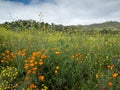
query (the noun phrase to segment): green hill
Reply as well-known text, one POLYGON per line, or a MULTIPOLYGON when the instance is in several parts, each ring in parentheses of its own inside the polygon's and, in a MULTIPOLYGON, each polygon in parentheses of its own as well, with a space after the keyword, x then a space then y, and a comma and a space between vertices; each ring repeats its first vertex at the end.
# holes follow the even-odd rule
POLYGON ((33 20, 17 20, 19 21, 10 22, 6 22, 2 24, 0 24, 0 25, 2 28, 6 28, 7 30, 18 31, 33 30, 41 30, 54 31, 52 30, 58 31, 62 31, 71 33, 75 33, 79 31, 83 31, 89 33, 94 33, 92 32, 97 31, 101 33, 106 33, 104 34, 108 33, 112 33, 115 34, 119 32, 120 30, 120 22, 113 21, 109 21, 107 22, 94 24, 88 25, 71 25, 65 26, 60 24, 60 25, 55 24, 53 23, 51 24, 43 22, 37 22, 33 20))
POLYGON ((84 28, 88 30, 95 29, 96 28, 100 30, 105 29, 119 30, 120 30, 120 22, 113 21, 110 21, 102 23, 87 25, 84 25, 84 28))

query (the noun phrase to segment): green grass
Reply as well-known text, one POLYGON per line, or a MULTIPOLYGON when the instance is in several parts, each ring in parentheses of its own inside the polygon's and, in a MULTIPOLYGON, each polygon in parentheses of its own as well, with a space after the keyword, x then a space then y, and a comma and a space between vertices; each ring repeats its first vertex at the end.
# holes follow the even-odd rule
POLYGON ((80 32, 70 34, 61 32, 53 31, 54 32, 42 31, 34 31, 30 30, 26 31, 16 32, 9 31, 2 28, 0 28, 0 61, 1 59, 0 66, 0 90, 9 89, 13 89, 13 88, 18 90, 27 89, 33 88, 33 90, 42 90, 40 89, 49 90, 119 90, 120 88, 120 41, 120 34, 116 34, 116 35, 111 34, 101 35, 97 33, 93 35, 85 34, 85 33, 80 31, 80 32), (19 73, 15 77, 10 80, 8 79, 10 78, 3 78, 3 75, 7 77, 9 77, 9 75, 3 72, 3 70, 7 70, 7 66, 12 67, 10 68, 14 67, 17 69, 16 73, 19 73), (38 69, 34 70, 30 73, 28 73, 31 69, 36 68, 38 69), (35 65, 34 66, 30 66, 30 62, 35 65), (43 80, 38 76, 44 76, 43 80), (42 64, 35 64, 35 62, 40 63, 44 63, 42 64), (39 55, 36 53, 40 52, 40 54, 39 55), (59 54, 55 54, 56 51, 59 54), (55 68, 59 66, 59 69, 55 68), (112 82, 112 85, 110 85, 110 82, 112 82), (26 65, 27 69, 24 68, 26 65), (24 79, 27 77, 29 79, 24 79), (5 61, 6 59, 6 62, 2 62, 5 61), (6 51, 8 50, 9 52, 6 51))

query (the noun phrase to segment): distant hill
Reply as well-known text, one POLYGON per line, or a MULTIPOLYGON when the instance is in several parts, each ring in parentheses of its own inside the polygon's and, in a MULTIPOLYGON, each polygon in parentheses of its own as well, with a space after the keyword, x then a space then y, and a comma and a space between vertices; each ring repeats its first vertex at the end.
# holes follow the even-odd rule
POLYGON ((83 27, 88 30, 97 29, 101 30, 106 29, 116 30, 120 30, 120 22, 113 21, 109 21, 107 22, 101 23, 88 25, 84 25, 83 27))

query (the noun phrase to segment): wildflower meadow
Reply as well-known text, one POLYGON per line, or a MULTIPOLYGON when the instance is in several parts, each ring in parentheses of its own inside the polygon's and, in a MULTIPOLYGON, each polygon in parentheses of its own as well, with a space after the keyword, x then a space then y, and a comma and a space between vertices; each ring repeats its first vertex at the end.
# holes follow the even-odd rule
POLYGON ((97 32, 93 34, 87 34, 86 32, 79 30, 81 31, 76 31, 76 33, 72 33, 52 30, 53 31, 47 31, 46 29, 42 30, 25 30, 17 32, 3 28, 1 26, 0 31, 0 90, 120 90, 120 34, 106 34, 104 35, 97 32))

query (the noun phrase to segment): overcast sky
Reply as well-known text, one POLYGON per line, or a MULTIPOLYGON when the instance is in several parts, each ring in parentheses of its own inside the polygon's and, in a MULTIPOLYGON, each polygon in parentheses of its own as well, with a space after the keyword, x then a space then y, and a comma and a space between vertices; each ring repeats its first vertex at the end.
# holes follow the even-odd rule
POLYGON ((95 23, 99 23, 107 21, 120 21, 120 0, 0 0, 0 23, 2 23, 6 21, 10 21, 22 19, 25 20, 32 19, 38 21, 44 21, 44 22, 60 24, 67 25, 75 25, 82 24, 82 25, 95 23))

